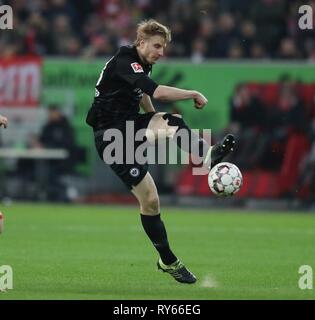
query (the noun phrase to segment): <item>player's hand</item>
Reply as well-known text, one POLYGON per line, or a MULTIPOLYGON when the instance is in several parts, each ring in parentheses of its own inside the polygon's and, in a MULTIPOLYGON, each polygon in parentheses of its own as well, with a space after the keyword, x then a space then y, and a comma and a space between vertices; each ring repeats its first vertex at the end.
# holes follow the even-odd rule
POLYGON ((208 102, 207 98, 199 92, 196 91, 195 93, 194 102, 194 107, 198 109, 202 109, 208 102))
POLYGON ((0 115, 0 127, 3 126, 5 127, 3 128, 7 128, 8 123, 8 119, 5 117, 0 115))

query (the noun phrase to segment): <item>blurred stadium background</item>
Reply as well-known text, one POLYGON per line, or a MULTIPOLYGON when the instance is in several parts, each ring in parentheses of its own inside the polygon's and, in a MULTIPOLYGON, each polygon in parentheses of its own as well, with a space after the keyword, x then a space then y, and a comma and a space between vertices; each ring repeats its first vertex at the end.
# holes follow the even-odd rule
MULTIPOLYGON (((282 225, 283 237, 300 235, 295 239, 287 237, 282 247, 276 247, 274 252, 300 239, 301 243, 292 248, 300 255, 297 260, 292 256, 295 274, 299 265, 307 262, 310 251, 300 249, 314 237, 314 231, 302 232, 315 223, 309 216, 306 223, 291 221, 289 216, 280 216, 275 224, 263 219, 257 222, 263 228, 256 233, 250 215, 260 209, 269 209, 275 216, 279 210, 299 212, 315 210, 315 30, 300 30, 298 8, 304 4, 311 5, 315 15, 315 1, 271 0, 159 0, 89 0, 83 1, 67 0, 0 0, 0 4, 12 5, 14 16, 14 29, 0 31, 0 113, 9 118, 9 128, 1 131, 0 162, 2 210, 5 214, 14 239, 12 252, 7 247, 3 252, 6 262, 19 268, 18 252, 20 231, 25 228, 35 237, 33 231, 53 226, 52 217, 56 203, 70 203, 61 212, 65 218, 53 222, 67 226, 78 218, 83 228, 85 217, 81 211, 93 212, 91 204, 102 204, 103 212, 117 212, 108 205, 119 204, 134 205, 136 201, 116 176, 98 158, 93 142, 92 132, 85 122, 85 117, 94 95, 94 86, 105 63, 119 46, 133 43, 137 23, 146 18, 154 18, 170 27, 173 40, 166 52, 166 57, 154 67, 152 76, 158 83, 201 91, 209 100, 207 107, 198 112, 188 103, 155 103, 157 110, 181 113, 192 129, 211 129, 213 143, 228 131, 233 131, 239 140, 238 148, 229 160, 237 164, 243 173, 244 185, 234 198, 220 199, 210 194, 206 176, 191 176, 191 165, 151 165, 151 171, 161 196, 162 208, 166 206, 191 207, 191 221, 186 223, 193 225, 194 208, 224 209, 246 208, 248 215, 234 220, 236 230, 222 222, 220 215, 207 218, 199 214, 200 224, 195 226, 195 233, 203 236, 199 241, 209 241, 202 224, 216 222, 231 240, 226 249, 233 243, 233 234, 252 227, 253 232, 240 246, 253 242, 253 238, 267 234, 266 247, 282 225), (27 223, 26 212, 34 222, 34 230, 27 223), (24 208, 15 202, 30 202, 24 208), (36 202, 47 203, 45 207, 37 207, 36 202), (47 212, 48 221, 39 218, 47 212)), ((57 261, 63 261, 54 247, 44 251, 35 245, 35 241, 30 244, 35 248, 30 255, 34 262, 45 251, 52 252, 50 267, 57 261)), ((96 212, 88 237, 93 237, 96 225, 105 223, 96 212)), ((60 237, 68 242, 68 231, 79 232, 83 230, 69 227, 60 237)), ((81 251, 84 234, 74 250, 81 251)), ((25 279, 25 291, 20 297, 27 298, 28 283, 25 279)), ((172 231, 172 209, 168 209, 170 225, 172 231)), ((207 298, 206 294, 195 293, 197 298, 207 298)), ((164 294, 161 288, 159 296, 147 296, 161 299, 164 294)), ((213 258, 218 270, 222 262, 213 258)), ((282 297, 297 298, 293 292, 282 297)), ((218 297, 238 297, 236 293, 218 297)), ((120 221, 112 230, 119 232, 120 221)), ((269 297, 267 292, 256 297, 269 297)), ((204 259, 199 251, 197 259, 204 259)), ((148 243, 147 252, 153 252, 148 243)), ((230 256, 229 265, 235 260, 230 256)), ((74 272, 81 272, 72 265, 74 272)), ((190 298, 183 292, 182 298, 190 298)), ((139 210, 134 206, 132 213, 139 210)), ((44 233, 38 237, 44 239, 44 233)), ((121 259, 113 253, 115 259, 121 259)))
POLYGON ((1 93, 0 112, 10 119, 9 129, 1 131, 1 198, 7 200, 98 202, 134 202, 121 182, 97 158, 90 129, 85 123, 85 116, 93 98, 94 85, 104 64, 119 46, 133 43, 137 22, 153 17, 171 27, 173 40, 163 61, 154 67, 153 77, 158 83, 200 90, 209 98, 209 105, 199 113, 187 103, 165 104, 155 102, 158 110, 181 113, 192 128, 212 129, 213 143, 226 131, 231 131, 238 135, 240 148, 230 160, 236 163, 244 173, 244 185, 241 192, 230 201, 211 198, 205 177, 191 176, 191 167, 170 165, 164 166, 152 166, 151 170, 165 203, 202 205, 217 204, 257 205, 261 203, 276 204, 283 207, 313 205, 315 170, 314 142, 315 88, 314 70, 315 48, 314 30, 300 30, 298 26, 298 8, 303 4, 314 5, 314 1, 261 0, 257 1, 207 1, 93 0, 80 2, 60 0, 18 0, 4 2, 12 6, 14 14, 14 29, 1 31, 0 42, 1 93), (63 139, 45 133, 47 127, 70 137, 63 139), (55 112, 58 119, 55 125, 48 122, 55 112), (48 153, 40 148, 56 148, 48 153))

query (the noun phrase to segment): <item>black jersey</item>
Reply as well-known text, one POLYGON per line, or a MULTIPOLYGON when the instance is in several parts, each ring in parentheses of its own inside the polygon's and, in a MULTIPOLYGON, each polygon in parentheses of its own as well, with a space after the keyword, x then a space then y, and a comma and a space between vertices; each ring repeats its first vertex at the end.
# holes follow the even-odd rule
POLYGON ((100 75, 95 88, 95 98, 87 116, 86 122, 96 130, 113 126, 117 122, 124 121, 132 118, 140 112, 139 104, 144 92, 151 97, 158 85, 149 77, 152 69, 152 65, 143 63, 140 58, 134 46, 123 46, 118 51, 106 64, 100 75))

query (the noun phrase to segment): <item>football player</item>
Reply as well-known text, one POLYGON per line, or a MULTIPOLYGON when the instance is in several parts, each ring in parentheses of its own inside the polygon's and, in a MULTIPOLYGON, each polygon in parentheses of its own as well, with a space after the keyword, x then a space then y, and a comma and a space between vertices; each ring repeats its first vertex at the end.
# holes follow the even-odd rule
MULTIPOLYGON (((228 135, 219 143, 212 147, 208 145, 206 141, 192 132, 180 116, 156 111, 150 98, 167 101, 192 100, 196 109, 202 109, 208 102, 207 98, 200 92, 193 90, 186 90, 158 84, 150 78, 152 67, 164 54, 165 48, 171 40, 171 34, 168 28, 154 20, 150 19, 139 24, 137 30, 137 37, 133 46, 123 46, 118 51, 106 64, 100 75, 95 88, 95 96, 94 101, 87 115, 86 122, 93 128, 96 148, 100 157, 104 161, 104 149, 113 141, 108 141, 103 137, 109 129, 119 129, 127 140, 126 125, 127 121, 133 123, 135 132, 141 129, 149 129, 151 135, 146 139, 156 139, 163 131, 167 138, 174 138, 179 130, 187 130, 191 139, 191 145, 188 151, 200 155, 199 151, 203 146, 206 153, 202 155, 207 165, 211 167, 220 161, 233 150, 234 140, 233 135, 228 135), (140 105, 145 113, 139 113, 140 105)), ((140 205, 141 221, 145 232, 160 255, 157 265, 159 269, 172 275, 180 283, 196 283, 196 278, 184 265, 171 250, 168 240, 166 229, 160 215, 160 204, 157 189, 153 179, 148 170, 148 165, 139 163, 136 159, 132 164, 125 162, 126 154, 123 163, 111 163, 110 167, 132 192, 138 200, 140 205)), ((138 141, 134 141, 136 148, 138 141)), ((176 143, 181 147, 180 142, 176 143)))

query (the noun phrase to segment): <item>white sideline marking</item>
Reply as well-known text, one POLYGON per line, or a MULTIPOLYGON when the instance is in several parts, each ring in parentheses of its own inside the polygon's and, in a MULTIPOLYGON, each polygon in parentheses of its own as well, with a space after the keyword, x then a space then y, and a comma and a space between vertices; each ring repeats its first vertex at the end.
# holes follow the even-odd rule
POLYGON ((209 288, 215 288, 219 287, 219 285, 217 281, 212 275, 209 274, 205 276, 201 282, 200 286, 202 287, 209 288))

